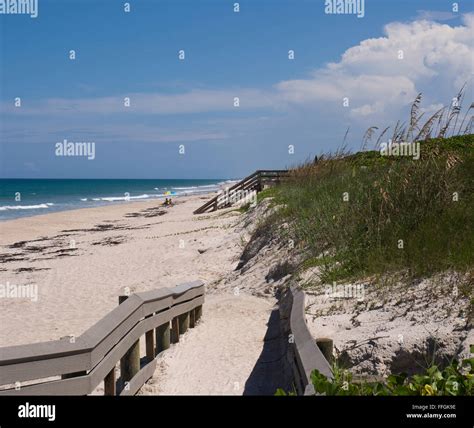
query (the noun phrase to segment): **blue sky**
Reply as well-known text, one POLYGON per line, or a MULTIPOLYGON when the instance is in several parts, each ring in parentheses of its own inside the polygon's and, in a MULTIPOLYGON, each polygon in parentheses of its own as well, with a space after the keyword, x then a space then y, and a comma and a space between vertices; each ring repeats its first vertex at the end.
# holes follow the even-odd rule
POLYGON ((473 1, 459 1, 459 12, 452 12, 453 1, 365 0, 365 17, 325 14, 324 0, 240 0, 240 13, 233 13, 234 0, 132 0, 130 13, 124 13, 122 0, 39 0, 39 17, 0 14, 0 177, 25 178, 228 178, 244 176, 256 169, 288 167, 321 152, 336 150, 349 126, 348 145, 356 150, 368 125, 386 127, 405 117, 410 101, 423 91, 426 114, 449 102, 463 83, 468 80, 468 105, 472 100, 473 1), (62 140, 96 142, 96 159, 55 157, 55 144, 62 140), (130 97, 131 107, 123 107, 123 97, 130 97), (178 50, 185 50, 185 61, 178 60, 178 50), (21 108, 14 108, 15 97, 21 97, 21 108), (69 50, 76 50, 76 60, 69 60, 69 50), (295 50, 295 60, 288 60, 288 50, 295 50), (240 99, 240 107, 233 107, 234 96, 240 99), (349 106, 343 107, 343 97, 349 98, 349 106), (294 153, 289 153, 288 145, 294 145, 294 153), (402 49, 403 59, 396 57, 402 49), (184 155, 178 151, 184 145, 184 155))

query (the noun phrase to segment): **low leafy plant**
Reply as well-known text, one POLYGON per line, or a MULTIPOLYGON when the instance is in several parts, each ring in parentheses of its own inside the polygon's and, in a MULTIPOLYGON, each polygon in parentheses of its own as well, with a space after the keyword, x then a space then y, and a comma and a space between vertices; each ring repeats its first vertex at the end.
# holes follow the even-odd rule
MULTIPOLYGON (((460 362, 454 361, 442 370, 435 365, 430 366, 424 373, 411 376, 405 374, 391 375, 383 382, 354 382, 351 373, 347 370, 335 367, 333 371, 334 379, 329 379, 317 370, 313 371, 311 377, 316 393, 325 395, 346 396, 396 396, 401 395, 420 396, 459 396, 474 395, 474 357, 460 362)), ((472 346, 470 352, 474 351, 472 346)))

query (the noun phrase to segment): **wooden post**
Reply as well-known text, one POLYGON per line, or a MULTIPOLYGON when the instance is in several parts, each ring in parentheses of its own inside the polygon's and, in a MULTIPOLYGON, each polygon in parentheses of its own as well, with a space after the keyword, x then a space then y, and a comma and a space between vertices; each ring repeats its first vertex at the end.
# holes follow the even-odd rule
POLYGON ((202 305, 201 305, 195 308, 195 323, 197 323, 201 317, 202 315, 202 305))
MULTIPOLYGON (((130 381, 140 370, 140 351, 139 340, 137 340, 123 356, 120 361, 120 366, 121 376, 123 383, 130 381)), ((128 296, 119 296, 119 305, 128 298, 128 296)))
POLYGON ((121 377, 123 382, 127 382, 131 380, 140 370, 140 353, 139 340, 137 340, 131 347, 123 356, 120 361, 121 373, 121 377))
POLYGON ((179 319, 179 334, 184 334, 187 330, 189 326, 189 312, 186 312, 178 317, 179 319))
POLYGON ((329 363, 330 364, 332 364, 334 359, 333 352, 333 340, 329 338, 318 338, 317 340, 316 338, 316 343, 319 348, 326 359, 329 363))
POLYGON ((104 380, 104 395, 111 396, 115 396, 117 392, 116 389, 116 381, 115 366, 107 375, 104 380))
POLYGON ((174 343, 178 343, 179 341, 179 326, 178 317, 176 317, 172 319, 172 324, 171 329, 172 327, 171 336, 171 342, 174 343))
POLYGON ((192 309, 189 313, 189 326, 190 328, 194 328, 195 326, 195 309, 192 309))
POLYGON ((147 359, 152 360, 155 358, 155 338, 154 331, 153 329, 149 331, 148 330, 145 334, 146 348, 146 353, 147 359))
MULTIPOLYGON (((146 356, 149 361, 153 360, 155 357, 155 334, 154 329, 147 331, 145 334, 146 356)), ((144 318, 148 318, 153 316, 155 314, 151 314, 147 316, 144 318)))
POLYGON ((156 329, 156 353, 158 354, 163 351, 169 348, 170 346, 170 324, 169 322, 160 326, 156 329))

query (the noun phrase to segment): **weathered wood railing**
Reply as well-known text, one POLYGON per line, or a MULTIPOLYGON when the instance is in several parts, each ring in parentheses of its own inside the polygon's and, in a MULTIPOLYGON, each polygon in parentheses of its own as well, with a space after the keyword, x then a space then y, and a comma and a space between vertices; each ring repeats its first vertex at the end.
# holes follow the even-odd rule
POLYGON ((104 395, 134 395, 154 373, 156 366, 156 357, 173 343, 178 342, 181 334, 193 327, 202 315, 205 291, 203 282, 196 281, 171 288, 165 288, 120 297, 121 304, 77 338, 65 338, 54 341, 0 348, 0 395, 86 395, 92 393, 104 379, 104 395), (139 342, 141 336, 145 336, 146 355, 141 359, 139 342), (116 366, 120 360, 120 378, 116 378, 116 366))
POLYGON ((250 192, 254 191, 258 193, 267 185, 273 184, 277 184, 288 175, 288 170, 259 170, 230 187, 224 190, 194 211, 194 214, 200 214, 209 211, 214 211, 218 209, 227 207, 236 201, 240 201, 250 192))
POLYGON ((333 377, 332 369, 327 359, 320 349, 309 331, 306 323, 305 308, 305 293, 300 289, 296 288, 292 288, 287 295, 291 300, 290 329, 292 335, 291 360, 293 368, 294 376, 293 376, 296 389, 299 395, 312 395, 315 393, 313 385, 311 381, 311 373, 315 368, 324 375, 329 378, 333 377))

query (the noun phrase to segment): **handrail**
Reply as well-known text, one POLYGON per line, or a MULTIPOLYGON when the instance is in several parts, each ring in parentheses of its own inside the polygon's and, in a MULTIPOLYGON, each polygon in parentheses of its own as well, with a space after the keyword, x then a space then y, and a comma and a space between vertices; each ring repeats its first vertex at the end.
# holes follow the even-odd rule
MULTIPOLYGON (((288 170, 257 170, 252 174, 239 181, 225 190, 227 194, 232 192, 235 193, 242 190, 254 190, 258 192, 262 189, 265 181, 275 179, 279 180, 281 178, 288 176, 288 170)), ((210 209, 215 210, 227 206, 227 203, 219 205, 219 198, 223 197, 222 192, 212 198, 193 212, 195 214, 200 214, 205 212, 210 209)))
POLYGON ((47 394, 66 394, 81 395, 90 394, 105 377, 106 385, 106 395, 120 393, 135 393, 147 379, 144 374, 154 373, 150 368, 156 364, 156 355, 170 346, 170 334, 174 343, 179 342, 179 335, 194 325, 201 316, 205 292, 203 281, 195 281, 170 288, 165 288, 133 294, 81 335, 73 340, 59 340, 0 348, 0 387, 7 388, 0 391, 0 395, 47 394), (142 360, 146 363, 144 367, 140 367, 139 338, 145 334, 147 353, 142 360), (115 366, 119 360, 127 376, 121 371, 121 383, 124 390, 120 392, 116 388, 119 383, 115 378, 115 366), (28 381, 44 379, 61 375, 61 379, 49 380, 30 385, 28 381), (144 381, 137 382, 138 377, 144 381), (155 347, 155 339, 159 346, 155 347))
POLYGON ((305 293, 300 289, 293 287, 290 290, 292 298, 290 321, 290 331, 293 336, 294 372, 294 377, 297 390, 300 395, 314 395, 315 391, 311 381, 311 374, 314 368, 327 377, 333 379, 333 374, 329 363, 317 345, 315 340, 309 331, 306 323, 305 310, 305 293))

